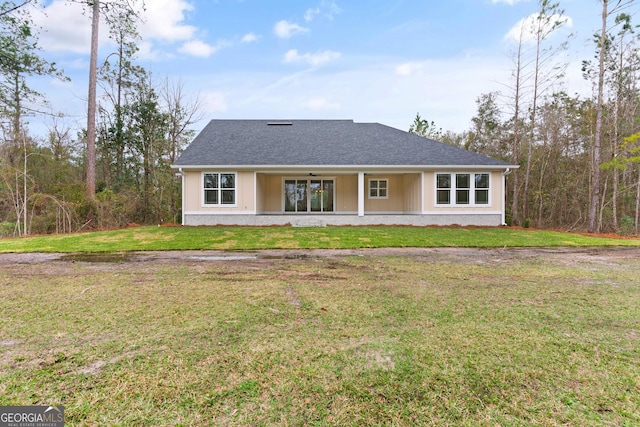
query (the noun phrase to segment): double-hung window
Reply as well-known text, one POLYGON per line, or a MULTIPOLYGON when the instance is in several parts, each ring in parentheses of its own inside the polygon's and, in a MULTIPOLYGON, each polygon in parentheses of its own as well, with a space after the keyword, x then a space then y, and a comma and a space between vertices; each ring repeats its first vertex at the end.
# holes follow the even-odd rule
POLYGON ((223 173, 205 172, 203 175, 204 205, 209 206, 232 205, 236 204, 236 173, 223 173))
POLYGON ((490 173, 438 173, 436 176, 436 205, 454 205, 459 206, 472 205, 476 206, 489 205, 490 173))
POLYGON ((388 198, 388 179, 369 179, 369 199, 384 199, 388 198))

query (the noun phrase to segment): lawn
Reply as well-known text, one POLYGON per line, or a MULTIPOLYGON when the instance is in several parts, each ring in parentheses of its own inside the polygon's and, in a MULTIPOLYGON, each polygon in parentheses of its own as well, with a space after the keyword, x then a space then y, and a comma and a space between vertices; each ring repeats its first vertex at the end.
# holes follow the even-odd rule
MULTIPOLYGON (((0 405, 63 404, 68 425, 218 425, 403 426, 426 425, 509 426, 640 426, 640 296, 638 251, 545 251, 497 249, 433 249, 407 257, 371 256, 217 262, 192 260, 121 263, 55 262, 5 265, 0 270, 0 405)), ((157 233, 148 228, 127 233, 157 233)), ((332 228, 312 231, 332 235, 332 228)), ((182 230, 160 230, 173 236, 182 230)), ((211 237, 216 229, 202 229, 211 237)))
POLYGON ((141 227, 101 232, 43 236, 13 239, 0 239, 0 252, 100 252, 154 250, 199 250, 203 249, 232 250, 343 248, 418 247, 538 247, 561 246, 640 246, 640 239, 609 238, 571 233, 503 227, 498 228, 404 227, 375 226, 359 227, 141 227))

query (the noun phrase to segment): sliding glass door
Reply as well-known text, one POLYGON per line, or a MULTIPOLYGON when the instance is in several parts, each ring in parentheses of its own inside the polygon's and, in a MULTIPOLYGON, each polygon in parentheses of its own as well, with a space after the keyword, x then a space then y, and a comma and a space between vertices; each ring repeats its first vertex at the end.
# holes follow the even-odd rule
POLYGON ((292 213, 325 213, 334 212, 334 179, 285 179, 284 184, 284 211, 292 213))

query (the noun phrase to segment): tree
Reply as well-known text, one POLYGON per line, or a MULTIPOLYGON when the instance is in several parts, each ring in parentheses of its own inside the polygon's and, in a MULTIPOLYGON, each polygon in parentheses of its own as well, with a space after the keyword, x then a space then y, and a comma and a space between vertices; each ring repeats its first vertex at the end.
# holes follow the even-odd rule
POLYGON ((502 133, 503 125, 501 121, 501 112, 497 102, 498 93, 494 92, 480 95, 476 100, 477 110, 476 116, 471 119, 473 127, 468 134, 464 148, 497 158, 503 158, 507 154, 504 145, 504 141, 502 133))
POLYGON ((85 195, 90 204, 95 200, 96 184, 96 153, 95 140, 96 136, 97 82, 97 67, 98 47, 100 8, 100 0, 92 0, 91 47, 89 73, 88 106, 86 136, 86 180, 85 195))
POLYGON ((443 139, 443 133, 442 128, 437 128, 433 121, 429 122, 428 120, 421 117, 419 113, 417 113, 412 124, 409 129, 409 132, 423 137, 440 141, 443 139))
POLYGON ((125 139, 124 124, 124 106, 135 84, 146 72, 139 66, 132 64, 138 49, 136 42, 141 39, 136 27, 137 17, 131 9, 120 9, 107 16, 107 21, 109 25, 110 37, 116 44, 117 50, 108 55, 100 69, 99 77, 102 82, 107 104, 98 106, 101 120, 97 143, 101 146, 101 150, 105 179, 107 187, 123 185, 126 173, 126 166, 124 156, 127 144, 125 139))
POLYGON ((544 49, 543 43, 549 38, 551 34, 563 25, 567 21, 563 17, 564 11, 559 8, 559 3, 552 3, 548 0, 539 0, 540 9, 535 18, 534 24, 531 29, 531 33, 534 37, 535 51, 532 83, 533 89, 530 111, 530 133, 528 142, 523 194, 522 213, 523 219, 528 217, 528 194, 532 164, 532 157, 533 145, 536 138, 535 132, 536 128, 536 117, 539 97, 560 78, 564 75, 565 64, 551 63, 551 69, 543 67, 560 52, 566 48, 566 43, 562 43, 559 48, 548 47, 544 49))
POLYGON ((37 44, 37 37, 33 29, 33 23, 27 10, 21 8, 26 2, 18 6, 10 2, 3 2, 0 6, 0 109, 9 119, 8 123, 3 129, 5 143, 3 149, 4 159, 9 167, 15 171, 15 187, 12 192, 16 211, 17 234, 28 234, 27 214, 28 192, 28 147, 31 143, 22 124, 24 112, 37 112, 34 104, 45 99, 43 95, 32 89, 27 82, 28 77, 48 75, 62 77, 62 72, 57 69, 56 65, 41 58, 37 44), (19 225, 22 217, 22 226, 19 225))
POLYGON ((608 18, 631 4, 633 0, 613 0, 611 9, 609 0, 600 0, 602 4, 600 35, 596 35, 596 44, 598 51, 598 62, 595 129, 592 154, 591 171, 592 176, 591 193, 589 203, 588 232, 595 232, 599 231, 597 213, 601 195, 601 179, 600 169, 602 161, 601 152, 602 146, 603 126, 604 96, 605 76, 607 63, 606 59, 610 48, 610 43, 607 33, 608 18))
POLYGON ((102 10, 107 17, 113 14, 124 13, 130 10, 135 17, 134 8, 128 0, 115 0, 111 2, 101 4, 99 0, 87 0, 86 4, 91 6, 92 25, 91 26, 91 47, 89 73, 88 104, 86 143, 86 185, 85 189, 87 200, 91 202, 95 200, 96 180, 96 140, 97 84, 97 70, 99 23, 102 10))

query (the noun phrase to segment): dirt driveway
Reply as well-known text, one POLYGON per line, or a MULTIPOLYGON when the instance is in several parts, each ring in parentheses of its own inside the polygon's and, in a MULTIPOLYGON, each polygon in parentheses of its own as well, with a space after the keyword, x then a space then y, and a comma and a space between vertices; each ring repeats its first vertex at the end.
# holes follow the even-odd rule
POLYGON ((640 248, 635 247, 575 248, 557 248, 391 248, 357 249, 273 250, 249 251, 158 251, 97 254, 27 253, 18 253, 0 254, 0 266, 15 266, 21 264, 48 264, 57 270, 71 268, 75 262, 101 263, 106 266, 110 263, 115 265, 125 263, 164 264, 176 262, 188 262, 250 264, 267 264, 286 261, 300 261, 314 259, 349 257, 353 256, 360 257, 412 257, 435 261, 468 264, 502 263, 525 259, 548 260, 567 265, 579 264, 585 262, 605 266, 625 260, 640 260, 640 248))

